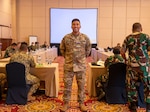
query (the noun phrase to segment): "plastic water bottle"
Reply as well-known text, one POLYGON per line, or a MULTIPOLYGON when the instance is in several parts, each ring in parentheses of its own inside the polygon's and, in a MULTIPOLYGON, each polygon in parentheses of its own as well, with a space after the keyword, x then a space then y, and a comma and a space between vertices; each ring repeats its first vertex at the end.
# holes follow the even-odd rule
POLYGON ((49 56, 48 63, 49 64, 53 63, 52 62, 51 56, 50 58, 49 56))
POLYGON ((39 54, 37 58, 37 62, 40 66, 41 62, 41 56, 39 54))
POLYGON ((45 63, 48 64, 49 64, 49 61, 47 57, 46 56, 45 63))

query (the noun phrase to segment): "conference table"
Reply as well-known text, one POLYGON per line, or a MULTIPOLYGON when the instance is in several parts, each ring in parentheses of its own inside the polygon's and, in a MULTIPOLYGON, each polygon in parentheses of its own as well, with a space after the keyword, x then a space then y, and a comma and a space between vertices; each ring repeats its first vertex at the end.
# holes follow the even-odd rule
MULTIPOLYGON (((59 76, 58 63, 52 63, 49 65, 45 65, 47 64, 41 65, 36 65, 36 67, 35 68, 31 68, 30 71, 31 74, 37 76, 41 81, 45 81, 45 92, 46 96, 53 97, 58 97, 59 85, 59 76)), ((0 71, 1 73, 5 73, 6 75, 6 71, 5 67, 8 62, 0 62, 0 71)))
POLYGON ((97 62, 99 60, 105 61, 109 56, 113 55, 113 52, 111 51, 105 52, 102 48, 98 50, 97 50, 94 48, 92 48, 91 53, 91 57, 93 58, 94 62, 97 62))
MULTIPOLYGON (((58 63, 54 63, 48 64, 43 60, 41 64, 37 63, 36 62, 36 66, 35 68, 31 68, 30 71, 31 74, 37 76, 40 80, 45 82, 45 92, 46 96, 53 97, 58 97, 59 85, 59 72, 58 63)), ((49 49, 45 51, 39 51, 39 53, 34 54, 33 56, 35 59, 35 63, 36 61, 36 56, 37 56, 36 54, 41 55, 41 54, 43 55, 43 59, 45 59, 46 54, 47 55, 51 55, 52 60, 54 60, 57 56, 57 48, 52 48, 54 49, 49 49)), ((0 71, 1 73, 5 73, 6 75, 6 71, 5 67, 7 63, 8 63, 10 58, 2 58, 4 59, 0 59, 0 71)))
POLYGON ((105 53, 104 49, 100 48, 101 49, 97 50, 94 48, 92 48, 91 55, 92 59, 93 57, 94 62, 103 61, 102 65, 101 63, 100 66, 92 65, 90 62, 88 65, 88 78, 87 83, 89 96, 90 96, 96 97, 97 96, 96 91, 95 82, 98 76, 103 75, 101 74, 106 74, 107 72, 107 70, 104 65, 104 61, 110 56, 113 55, 113 52, 110 51, 106 52, 105 53))
POLYGON ((104 64, 102 64, 99 66, 92 65, 91 63, 88 63, 88 69, 87 67, 88 71, 88 75, 87 84, 87 89, 90 97, 91 96, 96 97, 97 96, 96 91, 95 82, 98 76, 103 75, 101 74, 107 73, 107 69, 104 67, 104 64))
POLYGON ((41 81, 45 81, 45 92, 46 96, 53 97, 58 97, 59 85, 59 76, 58 63, 50 63, 52 64, 47 65, 49 64, 38 65, 34 68, 31 68, 30 71, 31 74, 37 76, 41 81))

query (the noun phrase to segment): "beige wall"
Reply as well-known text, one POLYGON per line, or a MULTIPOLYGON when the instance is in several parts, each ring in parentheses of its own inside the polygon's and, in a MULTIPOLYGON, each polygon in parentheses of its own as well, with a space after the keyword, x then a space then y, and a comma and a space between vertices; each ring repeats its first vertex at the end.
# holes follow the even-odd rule
POLYGON ((0 0, 0 38, 11 38, 12 36, 11 31, 12 33, 11 24, 12 20, 11 5, 11 0, 0 0))
MULTIPOLYGON (((148 33, 150 36, 150 21, 149 23, 150 17, 150 12, 149 14, 150 6, 150 0, 16 0, 12 0, 12 13, 13 11, 12 18, 13 16, 12 23, 13 27, 12 28, 13 32, 12 33, 12 37, 14 40, 21 41, 28 41, 28 36, 31 35, 36 35, 38 36, 38 40, 41 44, 45 41, 49 42, 50 29, 49 22, 49 8, 53 7, 58 8, 98 8, 98 30, 97 42, 99 47, 115 46, 118 42, 122 43, 126 35, 127 35, 132 32, 131 31, 132 24, 135 22, 140 22, 143 26, 143 32, 148 33), (16 9, 14 9, 15 7, 16 6, 16 9)), ((6 0, 0 0, 0 4, 2 3, 1 2, 6 0)), ((0 16, 2 15, 0 9, 0 16)), ((11 0, 7 0, 5 1, 9 1, 11 0)), ((1 20, 0 18, 0 22, 1 24, 1 20)))

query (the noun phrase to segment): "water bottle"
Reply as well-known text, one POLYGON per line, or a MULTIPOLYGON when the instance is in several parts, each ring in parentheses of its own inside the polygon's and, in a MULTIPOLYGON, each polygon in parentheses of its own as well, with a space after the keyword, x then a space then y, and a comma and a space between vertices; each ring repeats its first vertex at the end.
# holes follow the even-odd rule
POLYGON ((52 62, 51 56, 50 58, 49 56, 48 63, 49 64, 53 63, 52 62))
POLYGON ((45 63, 48 64, 49 64, 49 61, 47 57, 46 56, 45 63))
POLYGON ((39 54, 37 58, 37 62, 40 66, 41 62, 41 56, 39 54))

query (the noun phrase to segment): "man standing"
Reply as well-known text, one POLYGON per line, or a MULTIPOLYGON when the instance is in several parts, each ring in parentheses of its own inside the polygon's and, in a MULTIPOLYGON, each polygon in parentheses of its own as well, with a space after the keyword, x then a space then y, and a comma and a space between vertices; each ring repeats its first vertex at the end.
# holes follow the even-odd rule
POLYGON ((29 73, 30 69, 30 67, 35 67, 36 64, 35 63, 33 56, 27 54, 28 48, 28 46, 26 42, 22 42, 20 48, 19 52, 18 52, 11 56, 10 60, 10 64, 12 62, 18 62, 24 64, 25 66, 26 82, 26 83, 31 85, 31 87, 28 93, 28 101, 35 100, 36 98, 32 96, 36 91, 39 87, 40 85, 40 80, 36 77, 32 75, 29 73))
POLYGON ((72 20, 72 33, 65 35, 61 42, 60 46, 60 50, 62 55, 65 59, 64 72, 64 91, 63 98, 64 104, 63 108, 59 109, 63 112, 66 112, 69 107, 69 103, 71 95, 71 91, 72 85, 73 77, 76 76, 76 78, 78 86, 78 98, 79 106, 82 112, 83 111, 87 111, 87 109, 85 105, 84 104, 85 92, 84 88, 85 84, 86 68, 86 57, 89 56, 91 49, 91 44, 89 38, 84 34, 79 32, 79 31, 81 27, 80 20, 76 18, 72 20))
POLYGON ((150 70, 149 63, 148 50, 150 50, 150 37, 146 34, 142 33, 142 27, 140 23, 134 23, 132 27, 132 34, 128 35, 125 39, 122 46, 122 53, 123 57, 127 60, 125 56, 125 53, 128 49, 128 70, 127 74, 128 80, 127 79, 128 95, 128 101, 130 102, 129 107, 130 110, 136 112, 137 105, 137 101, 138 97, 136 88, 138 80, 139 81, 143 81, 145 88, 146 92, 145 92, 147 107, 147 112, 150 112, 150 73, 149 75, 150 70))

